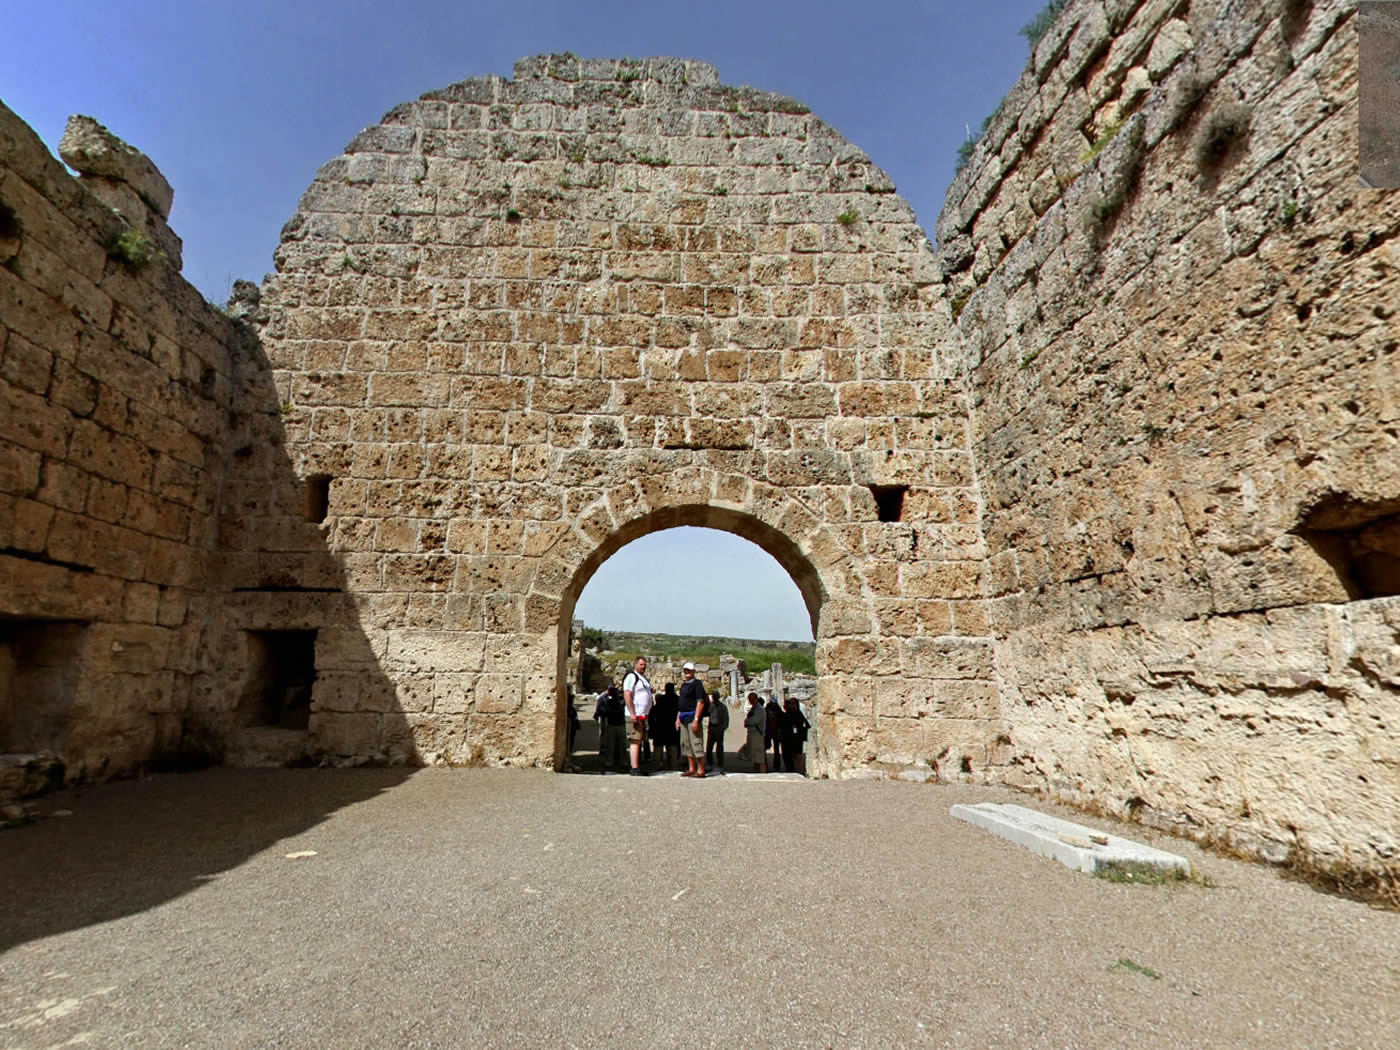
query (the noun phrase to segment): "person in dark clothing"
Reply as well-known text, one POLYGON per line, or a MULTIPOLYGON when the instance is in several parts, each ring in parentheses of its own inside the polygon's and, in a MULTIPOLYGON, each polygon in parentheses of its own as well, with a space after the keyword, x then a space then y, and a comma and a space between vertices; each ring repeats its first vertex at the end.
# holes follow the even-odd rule
POLYGON ((795 698, 788 698, 785 702, 785 708, 781 728, 780 740, 783 759, 787 771, 805 774, 805 745, 810 727, 809 723, 795 698))
POLYGON ((573 771, 573 762, 572 758, 578 731, 580 727, 580 721, 572 689, 568 692, 567 719, 566 756, 563 765, 564 771, 573 771))
POLYGON ((683 666, 684 679, 679 694, 679 708, 676 725, 680 737, 681 753, 689 766, 682 776, 698 778, 705 778, 703 721, 708 707, 708 699, 704 687, 695 676, 695 665, 687 661, 683 666))
POLYGON ((652 717, 649 721, 651 738, 660 769, 669 770, 678 769, 679 734, 676 729, 679 700, 674 683, 668 682, 663 691, 655 700, 652 717))
POLYGON ((782 771, 781 750, 781 728, 783 720, 783 710, 774 698, 770 697, 765 706, 767 719, 765 733, 765 751, 771 749, 774 754, 770 768, 776 773, 782 771))
POLYGON ((729 709, 723 698, 714 697, 710 705, 709 726, 709 735, 706 744, 706 766, 723 775, 724 771, 724 736, 729 724, 729 709))
POLYGON ((743 757, 748 758, 755 773, 766 773, 766 754, 764 750, 766 715, 764 704, 756 693, 750 692, 747 697, 749 705, 745 720, 746 734, 746 742, 743 746, 743 757))
POLYGON ((628 769, 627 748, 626 710, 621 692, 616 685, 610 685, 600 696, 600 706, 602 710, 600 745, 601 771, 623 773, 628 769))

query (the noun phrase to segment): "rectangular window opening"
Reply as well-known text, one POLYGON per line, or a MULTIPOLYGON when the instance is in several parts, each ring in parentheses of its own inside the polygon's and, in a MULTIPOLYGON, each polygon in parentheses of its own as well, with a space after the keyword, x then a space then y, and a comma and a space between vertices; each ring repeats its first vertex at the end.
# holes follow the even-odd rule
POLYGON ((305 479, 305 519, 309 522, 320 524, 327 519, 329 508, 329 490, 332 477, 326 474, 315 474, 305 479))
POLYGON ((879 522, 901 522, 905 496, 908 491, 908 486, 868 486, 876 503, 879 522))
POLYGON ((65 748, 68 723, 77 685, 84 624, 73 622, 0 619, 0 753, 21 754, 47 753, 60 756, 65 748))
POLYGON ((309 723, 312 690, 315 679, 315 630, 289 630, 285 631, 247 631, 248 656, 247 672, 238 707, 240 725, 246 727, 271 727, 287 729, 306 729, 309 723))

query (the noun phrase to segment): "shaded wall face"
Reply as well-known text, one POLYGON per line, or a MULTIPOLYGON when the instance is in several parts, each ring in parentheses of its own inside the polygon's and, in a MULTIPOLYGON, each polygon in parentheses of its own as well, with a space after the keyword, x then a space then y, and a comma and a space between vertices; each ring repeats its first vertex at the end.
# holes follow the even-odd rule
POLYGON ((1292 850, 1370 865, 1400 849, 1400 718, 1395 598, 1385 598, 1400 482, 1396 443, 1396 198, 1356 186, 1357 20, 1349 4, 1241 5, 1198 1, 1188 5, 1078 3, 1041 44, 939 219, 941 261, 966 345, 1001 667, 1017 782, 1281 856, 1292 850))
MULTIPOLYGON (((330 734, 355 713, 360 638, 394 684, 392 702, 413 713, 419 747, 458 761, 551 762, 567 610, 602 553, 651 528, 725 518, 739 534, 763 533, 819 613, 817 628, 828 768, 993 760, 995 693, 981 597, 983 557, 963 398, 932 349, 949 316, 934 300, 932 257, 910 211, 868 159, 790 99, 718 85, 712 67, 674 60, 617 63, 556 56, 519 63, 514 80, 467 80, 397 108, 321 170, 285 231, 276 274, 263 289, 261 324, 290 457, 299 476, 330 475, 328 519, 317 527, 346 573, 357 652, 346 657, 325 628, 318 634, 315 734, 330 734), (881 521, 871 487, 907 487, 899 521, 881 521)), ((296 493, 275 494, 235 457, 224 516, 233 578, 311 587, 323 569, 296 554, 306 526, 293 523, 296 493)))
POLYGON ((137 270, 110 255, 107 245, 124 223, 52 157, 35 134, 12 112, 0 105, 0 621, 1 662, 10 668, 4 748, 11 752, 47 751, 65 764, 69 780, 125 771, 135 764, 178 749, 185 717, 205 669, 201 626, 208 614, 207 572, 229 384, 228 361, 235 330, 160 258, 137 270))

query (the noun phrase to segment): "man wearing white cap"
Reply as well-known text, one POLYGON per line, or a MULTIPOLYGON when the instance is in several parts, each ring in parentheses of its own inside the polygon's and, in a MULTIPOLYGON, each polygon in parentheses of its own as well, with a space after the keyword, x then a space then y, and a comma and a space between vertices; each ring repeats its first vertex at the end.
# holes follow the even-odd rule
POLYGON ((695 678, 695 664, 688 661, 683 664, 683 681, 679 693, 679 709, 677 719, 677 727, 680 733, 680 749, 688 764, 688 769, 681 776, 700 778, 705 778, 703 730, 701 720, 705 715, 707 699, 703 685, 695 678))

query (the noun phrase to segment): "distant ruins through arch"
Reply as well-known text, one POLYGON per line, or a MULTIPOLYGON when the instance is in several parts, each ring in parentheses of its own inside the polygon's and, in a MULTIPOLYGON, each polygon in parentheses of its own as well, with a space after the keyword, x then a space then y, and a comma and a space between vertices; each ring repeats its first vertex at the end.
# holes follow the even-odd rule
POLYGON ((1279 859, 1292 855, 1377 871, 1400 856, 1400 552, 1394 321, 1400 218, 1392 195, 1357 185, 1356 5, 1264 5, 1247 17, 1220 0, 1179 5, 1073 0, 1038 44, 948 192, 933 249, 882 171, 792 99, 720 84, 713 67, 685 60, 524 59, 509 78, 468 79, 397 107, 321 169, 283 233, 274 276, 238 289, 230 320, 178 277, 168 186, 149 163, 80 126, 63 153, 84 176, 71 179, 18 117, 0 107, 0 727, 12 755, 0 773, 4 793, 124 773, 166 757, 548 766, 555 756, 561 634, 589 568, 626 536, 682 519, 750 531, 791 571, 816 615, 823 774, 1007 782, 1279 859), (269 653, 295 653, 296 674, 276 678, 269 653))

